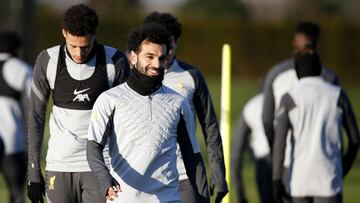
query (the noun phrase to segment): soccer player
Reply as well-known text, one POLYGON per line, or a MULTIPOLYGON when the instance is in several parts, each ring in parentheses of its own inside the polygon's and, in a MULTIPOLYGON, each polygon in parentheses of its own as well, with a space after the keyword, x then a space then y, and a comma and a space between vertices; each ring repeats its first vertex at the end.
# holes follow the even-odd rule
POLYGON ((0 32, 0 113, 1 117, 0 128, 0 140, 2 147, 0 145, 0 156, 2 151, 4 155, 0 159, 3 158, 0 164, 0 170, 4 174, 4 179, 9 190, 10 198, 9 202, 14 203, 19 203, 24 202, 24 185, 26 178, 26 154, 25 156, 26 147, 25 112, 27 108, 27 103, 30 92, 32 73, 32 68, 18 57, 18 53, 22 45, 21 39, 17 33, 9 31, 0 32))
POLYGON ((264 96, 261 92, 247 102, 239 119, 235 132, 232 137, 231 148, 231 174, 237 196, 240 203, 246 203, 247 201, 245 190, 245 186, 242 178, 243 156, 248 145, 250 148, 255 161, 256 179, 258 191, 260 195, 260 202, 265 203, 273 202, 273 194, 270 185, 272 184, 271 179, 271 166, 270 147, 266 138, 261 119, 261 116, 264 96))
MULTIPOLYGON (((274 115, 279 106, 280 100, 283 95, 298 81, 295 70, 294 57, 299 54, 307 52, 318 53, 319 51, 319 36, 320 30, 318 25, 314 23, 310 22, 301 22, 296 26, 292 41, 292 49, 293 47, 292 57, 273 66, 268 72, 265 79, 264 84, 263 90, 264 94, 264 100, 262 118, 266 135, 268 138, 271 145, 273 138, 274 124, 274 115)), ((339 85, 339 83, 336 75, 334 72, 322 65, 321 77, 332 84, 339 85)))
MULTIPOLYGON (((272 67, 267 74, 264 83, 263 91, 264 95, 264 99, 262 117, 265 133, 270 144, 271 149, 277 147, 273 144, 274 134, 274 115, 278 110, 280 102, 282 96, 290 90, 298 81, 295 70, 294 57, 300 54, 308 52, 315 53, 319 53, 319 34, 320 30, 317 24, 310 22, 300 22, 296 27, 293 37, 292 44, 293 50, 292 57, 272 67)), ((335 73, 323 65, 322 64, 321 72, 321 76, 326 81, 335 85, 339 85, 337 77, 335 73)), ((284 173, 283 175, 284 183, 288 182, 287 180, 289 177, 287 171, 289 164, 291 148, 289 143, 287 146, 284 164, 284 173)), ((287 142, 290 143, 290 136, 289 135, 287 142)), ((288 187, 286 184, 286 188, 288 191, 288 187)))
POLYGON ((45 188, 45 184, 41 172, 40 155, 43 138, 47 105, 50 95, 54 103, 49 121, 50 135, 47 152, 46 163, 46 196, 49 202, 55 203, 96 202, 106 202, 105 197, 101 194, 95 177, 91 171, 86 156, 86 148, 88 129, 91 110, 96 99, 102 92, 125 81, 129 71, 129 65, 124 54, 114 48, 100 44, 96 39, 98 22, 98 16, 93 9, 83 4, 78 4, 67 9, 62 18, 62 34, 65 40, 64 44, 46 49, 40 53, 36 61, 32 86, 29 110, 28 145, 28 196, 32 202, 42 202, 45 188))
MULTIPOLYGON (((186 98, 191 106, 193 118, 197 116, 202 128, 210 165, 211 178, 210 184, 211 194, 215 189, 216 193, 215 202, 220 202, 227 193, 228 189, 225 177, 225 169, 222 142, 219 127, 215 112, 205 79, 200 71, 195 67, 177 59, 175 55, 178 40, 182 31, 182 26, 174 16, 169 13, 163 13, 153 12, 144 19, 143 23, 157 23, 166 27, 171 34, 171 44, 170 53, 168 58, 169 64, 165 70, 165 74, 163 82, 164 85, 171 88, 186 98)), ((209 202, 209 197, 200 196, 195 187, 194 189, 191 185, 186 174, 183 161, 178 150, 178 157, 177 161, 180 178, 179 178, 183 201, 188 203, 209 202)))
POLYGON ((303 203, 307 202, 320 203, 342 203, 343 179, 349 171, 355 159, 360 143, 359 131, 351 105, 345 92, 339 87, 326 82, 320 76, 322 67, 318 55, 313 53, 307 53, 296 57, 295 62, 296 74, 300 81, 287 92, 282 98, 280 103, 279 110, 276 115, 276 123, 274 147, 273 152, 273 189, 277 201, 281 202, 284 191, 284 187, 281 180, 286 143, 289 129, 291 132, 291 154, 289 172, 289 190, 293 203, 303 203), (348 139, 348 145, 346 149, 342 141, 342 128, 344 128, 348 139))
POLYGON ((208 191, 205 168, 195 136, 194 122, 189 105, 183 97, 171 89, 162 85, 167 54, 170 41, 170 34, 165 28, 158 24, 146 24, 132 32, 129 38, 129 60, 133 67, 126 82, 101 94, 98 98, 93 109, 89 129, 87 151, 88 160, 91 168, 96 175, 103 195, 109 200, 116 202, 181 202, 178 180, 179 175, 176 166, 176 151, 178 142, 191 183, 197 185, 198 190, 201 195, 207 195, 208 191), (109 169, 105 164, 103 154, 104 146, 108 141, 111 161, 109 169))

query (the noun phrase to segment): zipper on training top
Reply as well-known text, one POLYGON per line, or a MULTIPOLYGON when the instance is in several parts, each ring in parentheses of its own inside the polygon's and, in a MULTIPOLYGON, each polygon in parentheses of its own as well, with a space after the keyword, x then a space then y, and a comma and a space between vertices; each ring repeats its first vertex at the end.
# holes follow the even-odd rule
POLYGON ((148 96, 149 100, 149 112, 150 120, 152 120, 152 99, 151 95, 148 96))

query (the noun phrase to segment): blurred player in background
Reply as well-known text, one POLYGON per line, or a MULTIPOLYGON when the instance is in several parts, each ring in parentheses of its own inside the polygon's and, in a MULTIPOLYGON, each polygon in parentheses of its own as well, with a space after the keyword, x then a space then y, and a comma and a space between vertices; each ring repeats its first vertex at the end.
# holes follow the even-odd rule
MULTIPOLYGON (((319 44, 320 30, 318 25, 312 22, 300 22, 296 26, 292 41, 292 57, 273 66, 269 71, 266 76, 263 87, 264 99, 262 117, 265 133, 269 141, 271 149, 277 147, 273 145, 274 133, 274 118, 275 114, 278 110, 281 98, 287 92, 298 82, 298 78, 296 74, 295 67, 294 57, 300 54, 308 52, 319 54, 319 44)), ((335 73, 323 65, 321 66, 321 76, 326 81, 335 85, 339 85, 337 77, 335 73)), ((288 143, 284 163, 284 172, 283 177, 284 183, 288 182, 289 175, 287 172, 290 162, 290 154, 291 150, 290 139, 290 135, 287 141, 288 143)), ((286 185, 286 189, 288 189, 288 185, 286 185)))
POLYGON ((22 46, 22 42, 18 34, 14 32, 7 31, 0 33, 0 119, 0 142, 3 143, 3 150, 4 156, 1 164, 1 169, 7 186, 9 190, 10 198, 9 202, 14 203, 19 203, 24 202, 24 185, 26 178, 26 157, 25 153, 26 139, 26 126, 25 122, 28 99, 30 93, 32 74, 32 68, 18 57, 19 51, 22 46))
POLYGON ((273 152, 273 191, 277 202, 282 202, 285 191, 282 181, 283 169, 283 165, 285 154, 286 141, 289 130, 291 133, 291 152, 289 168, 289 177, 287 185, 289 185, 289 192, 292 198, 292 203, 304 203, 308 202, 319 203, 338 203, 342 202, 343 185, 343 179, 349 171, 355 159, 360 143, 359 131, 353 111, 349 100, 345 92, 339 87, 332 84, 328 83, 321 77, 322 66, 319 58, 316 53, 309 52, 295 56, 295 67, 297 76, 300 80, 282 98, 276 116, 275 138, 273 152), (347 137, 347 148, 342 141, 342 130, 344 127, 347 137))
MULTIPOLYGON (((273 139, 274 127, 274 116, 277 109, 278 109, 281 97, 298 81, 295 70, 294 57, 299 54, 307 52, 318 53, 319 51, 319 40, 320 30, 317 24, 310 22, 300 22, 295 29, 292 42, 292 49, 293 47, 292 57, 273 66, 268 72, 265 79, 263 88, 264 94, 264 100, 262 118, 264 125, 265 132, 271 144, 273 139)), ((338 78, 334 72, 322 65, 321 75, 326 81, 339 86, 338 78)))
POLYGON ((264 96, 261 92, 248 101, 245 105, 242 113, 240 117, 231 141, 231 175, 239 203, 246 203, 247 201, 244 182, 242 177, 242 173, 244 160, 244 153, 249 145, 255 162, 256 180, 261 203, 270 203, 274 202, 271 187, 271 163, 270 148, 263 127, 261 116, 264 96))

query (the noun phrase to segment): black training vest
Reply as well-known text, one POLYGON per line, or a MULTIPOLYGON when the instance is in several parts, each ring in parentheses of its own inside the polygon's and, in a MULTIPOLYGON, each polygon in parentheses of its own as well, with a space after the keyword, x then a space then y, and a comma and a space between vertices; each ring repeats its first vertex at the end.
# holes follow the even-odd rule
POLYGON ((94 44, 94 49, 96 49, 96 66, 93 74, 88 78, 84 80, 76 80, 72 78, 67 70, 65 59, 64 45, 60 46, 56 76, 54 87, 52 94, 53 100, 55 105, 62 108, 82 110, 91 110, 95 101, 100 94, 110 88, 109 83, 106 65, 105 54, 105 50, 103 45, 98 44, 94 44))
POLYGON ((21 92, 20 92, 9 86, 5 80, 3 73, 3 67, 6 61, 0 61, 0 96, 3 96, 12 98, 19 101, 21 96, 21 92))

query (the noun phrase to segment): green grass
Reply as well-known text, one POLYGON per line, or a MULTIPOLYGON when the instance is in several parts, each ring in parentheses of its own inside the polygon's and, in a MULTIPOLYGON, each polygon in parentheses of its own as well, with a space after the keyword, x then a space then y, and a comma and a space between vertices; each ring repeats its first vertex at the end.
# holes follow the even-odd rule
MULTIPOLYGON (((232 107, 231 112, 232 126, 233 128, 243 107, 247 100, 254 96, 259 85, 259 81, 241 80, 234 80, 232 83, 232 107)), ((359 155, 352 169, 345 179, 344 186, 344 202, 349 203, 357 203, 360 198, 360 157, 359 155)), ((244 167, 244 181, 249 202, 253 202, 254 203, 259 202, 255 182, 254 166, 248 157, 246 157, 244 167)), ((212 78, 208 77, 207 80, 210 91, 212 95, 213 102, 219 119, 220 114, 220 80, 216 78, 212 78)), ((360 91, 358 91, 358 87, 344 87, 349 96, 359 122, 360 116, 360 91)), ((5 203, 8 199, 8 193, 6 189, 2 175, 0 175, 0 203, 5 203)), ((205 151, 203 139, 200 128, 198 128, 198 139, 202 149, 202 153, 206 163, 207 163, 207 157, 205 151)), ((44 168, 44 160, 48 136, 48 130, 46 130, 46 135, 43 147, 42 160, 43 166, 44 168)), ((234 194, 231 191, 230 196, 231 202, 238 202, 234 194)))

